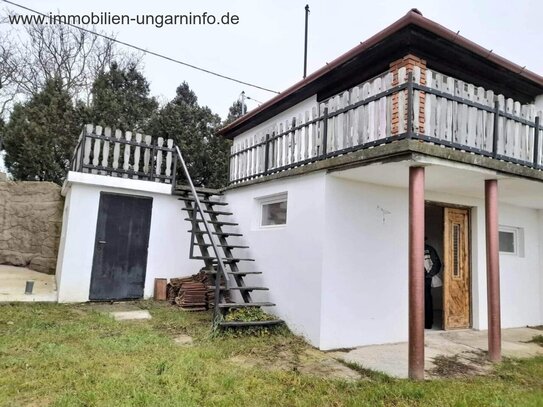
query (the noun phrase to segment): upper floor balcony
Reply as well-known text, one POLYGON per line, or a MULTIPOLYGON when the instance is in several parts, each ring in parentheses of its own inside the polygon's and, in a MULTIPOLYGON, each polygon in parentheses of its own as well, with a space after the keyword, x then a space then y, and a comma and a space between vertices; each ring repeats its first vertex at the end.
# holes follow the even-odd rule
POLYGON ((414 65, 388 71, 318 102, 316 95, 235 138, 231 151, 229 179, 231 183, 239 183, 360 150, 409 139, 515 164, 541 170, 543 165, 540 119, 543 115, 533 104, 524 103, 475 85, 424 67, 414 65))

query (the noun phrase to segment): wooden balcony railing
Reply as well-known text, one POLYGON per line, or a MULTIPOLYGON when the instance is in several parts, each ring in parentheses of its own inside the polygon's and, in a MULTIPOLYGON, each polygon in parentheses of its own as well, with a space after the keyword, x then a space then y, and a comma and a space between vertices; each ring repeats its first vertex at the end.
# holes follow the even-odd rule
POLYGON ((111 128, 107 127, 95 126, 89 123, 84 129, 80 137, 73 156, 70 170, 79 172, 158 182, 171 184, 175 184, 176 165, 176 153, 172 139, 164 140, 161 136, 154 142, 150 136, 137 133, 116 131, 112 134, 111 128))
POLYGON ((242 136, 235 140, 230 157, 230 183, 237 183, 286 170, 320 160, 362 149, 406 139, 416 139, 460 150, 543 170, 540 138, 543 130, 540 125, 541 112, 536 114, 534 105, 524 105, 484 89, 429 70, 426 71, 426 84, 421 84, 421 71, 416 66, 414 72, 407 74, 405 68, 400 69, 398 76, 399 82, 393 86, 393 77, 391 73, 386 73, 317 104, 284 121, 272 123, 256 133, 242 136))

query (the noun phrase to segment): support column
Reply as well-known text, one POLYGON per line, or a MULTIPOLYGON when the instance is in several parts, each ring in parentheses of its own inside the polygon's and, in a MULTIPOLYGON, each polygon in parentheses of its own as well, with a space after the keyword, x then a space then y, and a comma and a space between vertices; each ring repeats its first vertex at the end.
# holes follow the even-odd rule
POLYGON ((425 228, 424 199, 424 181, 425 171, 424 167, 409 167, 409 174, 409 331, 408 354, 409 378, 420 380, 424 379, 424 232, 425 228))
MULTIPOLYGON (((426 71, 427 73, 426 61, 412 54, 409 54, 389 64, 389 72, 392 73, 392 86, 398 85, 407 81, 407 76, 410 72, 413 73, 416 82, 426 86, 426 71), (416 70, 420 71, 420 75, 415 75, 416 70)), ((407 101, 407 96, 403 99, 404 107, 400 106, 400 98, 399 93, 393 93, 392 99, 391 135, 397 135, 406 130, 401 128, 405 126, 407 120, 407 114, 408 110, 407 101), (400 114, 403 110, 403 116, 400 114)), ((418 99, 414 106, 418 106, 418 112, 413 117, 418 119, 413 124, 415 132, 423 134, 425 123, 425 92, 420 91, 418 94, 418 99)))
POLYGON ((488 339, 489 359, 494 362, 499 362, 501 359, 501 337, 500 294, 499 271, 499 235, 498 212, 498 184, 497 180, 485 180, 485 212, 486 246, 487 278, 488 329, 488 339))

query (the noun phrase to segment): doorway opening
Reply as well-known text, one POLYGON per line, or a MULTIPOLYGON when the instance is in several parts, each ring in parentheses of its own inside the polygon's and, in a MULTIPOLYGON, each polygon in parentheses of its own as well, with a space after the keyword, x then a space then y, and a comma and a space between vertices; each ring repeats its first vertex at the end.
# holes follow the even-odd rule
POLYGON ((431 202, 426 202, 425 209, 425 243, 433 248, 438 256, 441 267, 437 275, 429 279, 425 279, 426 287, 425 298, 427 303, 431 303, 431 313, 429 308, 426 313, 426 319, 430 318, 431 328, 427 325, 427 329, 440 330, 471 328, 471 281, 470 228, 470 209, 466 208, 431 202))
MULTIPOLYGON (((444 210, 443 206, 427 202, 425 206, 425 245, 429 245, 434 248, 442 264, 440 271, 432 280, 430 284, 431 288, 432 308, 433 320, 431 325, 433 330, 442 330, 443 329, 443 265, 444 253, 443 249, 444 243, 443 235, 444 229, 444 210)), ((425 295, 425 301, 429 297, 425 295)))

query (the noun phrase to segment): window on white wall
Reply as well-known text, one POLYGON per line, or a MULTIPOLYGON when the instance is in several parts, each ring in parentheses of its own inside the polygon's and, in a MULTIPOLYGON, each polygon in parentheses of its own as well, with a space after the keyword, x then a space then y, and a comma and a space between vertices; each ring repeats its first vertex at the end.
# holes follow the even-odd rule
POLYGON ((276 195, 259 199, 260 215, 260 227, 270 227, 286 225, 287 221, 287 195, 285 192, 284 194, 276 195))
POLYGON ((499 231, 499 249, 500 253, 502 253, 520 256, 524 256, 523 239, 523 229, 521 228, 506 226, 500 226, 499 231))

